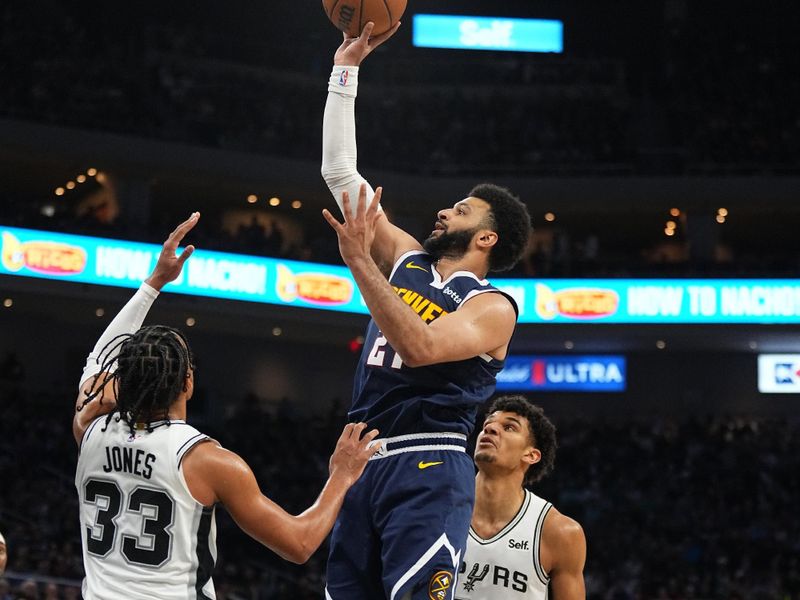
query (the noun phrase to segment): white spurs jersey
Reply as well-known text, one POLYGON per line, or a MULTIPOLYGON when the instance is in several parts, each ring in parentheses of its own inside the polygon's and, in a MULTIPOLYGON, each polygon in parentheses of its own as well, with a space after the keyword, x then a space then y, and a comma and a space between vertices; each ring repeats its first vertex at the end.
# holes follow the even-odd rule
POLYGON ((153 431, 138 430, 132 436, 128 424, 113 417, 106 428, 106 417, 101 417, 90 424, 82 439, 75 480, 78 494, 85 577, 82 591, 84 600, 154 600, 212 600, 216 597, 211 574, 216 558, 216 528, 213 507, 207 509, 191 496, 181 469, 181 461, 190 448, 210 438, 182 421, 152 423, 153 431))
POLYGON ((461 567, 454 596, 456 600, 547 600, 549 579, 540 562, 540 548, 541 534, 545 518, 553 505, 525 489, 525 497, 518 513, 503 529, 490 539, 483 539, 470 527, 464 560, 461 567))

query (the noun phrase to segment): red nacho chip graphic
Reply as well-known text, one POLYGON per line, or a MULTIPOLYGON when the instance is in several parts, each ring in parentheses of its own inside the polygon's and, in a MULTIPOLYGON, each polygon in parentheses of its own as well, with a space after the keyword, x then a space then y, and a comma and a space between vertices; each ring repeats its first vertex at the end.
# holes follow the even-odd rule
POLYGON ((595 288, 569 288, 555 292, 544 284, 536 284, 536 311, 540 318, 547 320, 552 320, 559 316, 575 319, 581 319, 585 320, 600 319, 615 314, 619 306, 619 296, 614 290, 595 288))
POLYGON ((8 232, 2 232, 2 251, 0 251, 0 260, 4 268, 15 273, 26 267, 32 271, 48 275, 65 276, 81 273, 85 269, 87 260, 86 252, 80 247, 55 242, 41 241, 20 242, 14 235, 8 232))
POLYGON ((353 297, 353 285, 351 281, 345 278, 327 274, 315 273, 305 273, 295 274, 287 266, 279 264, 277 268, 277 274, 276 292, 280 299, 286 302, 292 302, 298 298, 306 302, 319 305, 330 305, 347 304, 353 297))

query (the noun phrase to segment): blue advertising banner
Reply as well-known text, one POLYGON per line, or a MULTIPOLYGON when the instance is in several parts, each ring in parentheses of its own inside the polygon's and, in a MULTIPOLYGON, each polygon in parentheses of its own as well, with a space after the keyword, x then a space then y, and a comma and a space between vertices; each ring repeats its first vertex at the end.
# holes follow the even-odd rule
MULTIPOLYGON (((497 279, 496 286, 516 299, 520 311, 519 322, 533 324, 712 324, 800 324, 800 279, 732 279, 728 280, 668 279, 497 279)), ((181 279, 169 285, 166 290, 185 294, 364 314, 368 312, 349 270, 345 267, 209 251, 198 249, 187 264, 181 279)), ((0 226, 0 275, 40 278, 103 285, 136 288, 154 267, 160 249, 158 245, 0 226)))
MULTIPOLYGON (((179 279, 165 287, 167 291, 193 295, 359 313, 368 313, 347 267, 342 267, 208 251, 198 249, 187 263, 179 279)), ((137 288, 153 269, 161 249, 158 245, 12 228, 0 228, 2 243, 0 250, 0 274, 61 280, 93 284, 137 288)))
POLYGON ((557 355, 542 355, 522 356, 512 355, 507 358, 505 368, 497 375, 497 391, 567 391, 590 392, 621 392, 626 390, 626 360, 624 356, 591 355, 587 356, 557 355))
POLYGON ((462 16, 447 15, 415 14, 413 18, 413 45, 419 47, 478 50, 491 50, 548 53, 563 53, 563 22, 556 20, 462 16))

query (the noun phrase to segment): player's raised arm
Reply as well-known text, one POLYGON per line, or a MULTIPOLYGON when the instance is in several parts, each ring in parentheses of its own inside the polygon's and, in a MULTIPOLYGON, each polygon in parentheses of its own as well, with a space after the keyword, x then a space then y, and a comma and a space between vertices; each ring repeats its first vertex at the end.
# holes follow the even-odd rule
POLYGON ((182 240, 198 221, 201 213, 195 212, 172 232, 165 242, 153 272, 142 284, 138 290, 107 327, 88 356, 79 384, 79 390, 73 422, 73 434, 79 446, 86 428, 93 420, 114 410, 116 403, 116 394, 111 376, 116 369, 114 360, 126 336, 139 330, 149 310, 163 286, 177 278, 180 274, 184 264, 194 251, 194 246, 187 246, 178 257, 176 251, 182 240))
MULTIPOLYGON (((329 84, 323 124, 323 147, 321 172, 339 207, 343 210, 342 196, 345 191, 353 198, 357 196, 360 187, 366 184, 370 200, 374 194, 373 189, 357 170, 357 153, 355 119, 355 101, 358 85, 359 65, 373 50, 387 40, 397 31, 399 24, 380 36, 370 37, 374 24, 369 22, 359 37, 349 38, 345 34, 343 42, 334 55, 334 65, 329 84)), ((419 244, 414 238, 384 219, 379 228, 373 252, 376 261, 380 266, 391 265, 399 255, 411 249, 419 249, 419 244)))
POLYGON ((188 453, 184 461, 184 474, 191 493, 198 501, 207 506, 221 502, 242 530, 287 560, 304 564, 319 547, 331 530, 348 490, 360 477, 369 459, 381 446, 369 444, 379 433, 374 429, 364 434, 366 423, 346 424, 331 457, 329 467, 329 478, 313 505, 298 516, 290 515, 274 502, 261 493, 253 472, 241 457, 213 443, 202 443, 188 453))

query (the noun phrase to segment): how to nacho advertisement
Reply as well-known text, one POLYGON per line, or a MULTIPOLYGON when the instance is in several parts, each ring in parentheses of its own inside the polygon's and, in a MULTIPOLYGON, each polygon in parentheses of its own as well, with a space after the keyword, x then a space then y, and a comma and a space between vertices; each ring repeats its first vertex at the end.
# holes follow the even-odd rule
MULTIPOLYGON (((210 251, 198 249, 186 264, 180 278, 166 287, 165 291, 201 296, 360 313, 368 312, 347 268, 210 251)), ((148 276, 156 264, 161 248, 157 245, 21 229, 0 227, 0 274, 52 279, 93 284, 135 288, 148 276)))
MULTIPOLYGON (((706 323, 752 324, 766 323, 800 324, 800 279, 497 279, 495 285, 515 299, 520 308, 520 323, 594 324, 599 323, 697 324, 706 323)), ((192 295, 366 314, 367 308, 348 269, 344 267, 209 251, 198 249, 188 262, 179 280, 167 286, 166 291, 192 295)), ((158 245, 14 228, 0 226, 0 275, 29 277, 122 287, 136 288, 155 266, 160 249, 158 245)))

